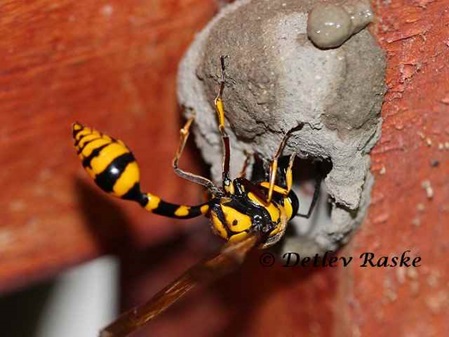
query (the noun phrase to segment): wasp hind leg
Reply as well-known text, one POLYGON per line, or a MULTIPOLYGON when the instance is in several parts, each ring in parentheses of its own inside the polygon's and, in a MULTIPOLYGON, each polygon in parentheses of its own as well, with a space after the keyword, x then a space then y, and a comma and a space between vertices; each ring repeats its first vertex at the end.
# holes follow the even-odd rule
POLYGON ((186 122, 183 128, 180 129, 180 138, 177 150, 174 158, 172 164, 174 170, 177 175, 182 178, 195 183, 206 187, 211 193, 216 195, 219 191, 213 182, 206 178, 183 170, 179 168, 178 164, 183 152, 189 136, 190 132, 190 128, 193 122, 194 122, 195 116, 191 116, 186 122))

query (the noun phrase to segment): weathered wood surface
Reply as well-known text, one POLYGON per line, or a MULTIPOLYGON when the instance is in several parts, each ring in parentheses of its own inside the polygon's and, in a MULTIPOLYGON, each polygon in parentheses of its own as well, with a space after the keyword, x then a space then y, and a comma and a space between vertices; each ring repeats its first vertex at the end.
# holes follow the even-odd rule
MULTIPOLYGON (((143 185, 149 190, 175 201, 196 202, 203 196, 198 188, 179 179, 172 173, 171 162, 177 143, 181 121, 176 101, 175 88, 177 65, 183 53, 195 34, 215 12, 217 6, 211 1, 184 0, 180 1, 55 1, 42 0, 30 2, 8 1, 0 5, 0 29, 2 33, 0 44, 0 107, 1 115, 0 162, 2 166, 0 173, 1 199, 0 222, 0 290, 4 291, 56 273, 66 267, 126 244, 142 246, 157 242, 181 229, 180 224, 163 218, 151 218, 137 207, 112 200, 98 191, 84 173, 72 147, 71 122, 78 120, 124 140, 134 151, 142 167, 143 185)), ((191 154, 187 154, 182 163, 188 165, 191 154)))

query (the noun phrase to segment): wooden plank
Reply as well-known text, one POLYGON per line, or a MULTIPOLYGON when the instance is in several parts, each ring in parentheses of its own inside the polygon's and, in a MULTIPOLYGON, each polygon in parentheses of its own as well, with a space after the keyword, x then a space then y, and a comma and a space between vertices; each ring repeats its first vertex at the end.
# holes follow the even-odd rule
MULTIPOLYGON (((143 246, 158 242, 182 228, 179 223, 146 214, 139 207, 112 200, 98 192, 82 169, 71 145, 71 122, 78 120, 124 140, 134 151, 142 167, 143 184, 145 188, 174 201, 195 202, 203 196, 198 188, 175 177, 171 168, 171 161, 176 148, 181 120, 176 101, 175 84, 177 65, 184 51, 196 32, 210 19, 216 8, 213 1, 184 0, 180 1, 69 1, 40 0, 26 3, 11 1, 1 4, 0 28, 3 33, 0 45, 2 60, 0 67, 0 161, 3 167, 0 173, 1 199, 0 222, 0 292, 26 285, 34 280, 53 275, 65 267, 126 245, 143 246)), ((191 169, 198 169, 198 165, 190 164, 193 154, 189 152, 181 163, 191 169)))

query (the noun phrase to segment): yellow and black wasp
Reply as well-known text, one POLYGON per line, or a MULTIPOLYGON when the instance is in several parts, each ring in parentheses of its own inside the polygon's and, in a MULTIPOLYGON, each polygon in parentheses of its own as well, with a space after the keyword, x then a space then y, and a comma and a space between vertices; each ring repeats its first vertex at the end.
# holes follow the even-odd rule
POLYGON ((177 166, 185 146, 194 117, 189 118, 180 132, 180 141, 173 162, 174 171, 181 177, 204 186, 212 196, 210 200, 199 205, 192 206, 172 204, 150 193, 141 192, 138 165, 132 153, 123 142, 79 123, 74 123, 72 128, 75 147, 84 168, 102 190, 119 198, 137 202, 149 212, 173 218, 186 219, 203 215, 210 219, 213 232, 227 241, 219 254, 194 266, 144 304, 125 313, 114 322, 102 330, 100 336, 126 336, 165 310, 199 282, 207 282, 231 271, 241 264, 248 252, 254 248, 267 248, 279 241, 285 232, 288 221, 297 215, 309 217, 318 196, 318 187, 315 191, 312 203, 306 215, 297 214, 300 202, 292 189, 292 167, 296 155, 292 153, 286 166, 281 168, 278 163, 291 132, 302 128, 302 124, 289 131, 282 140, 270 166, 270 170, 263 181, 254 182, 245 178, 244 169, 238 178, 231 180, 229 175, 230 163, 230 147, 229 138, 225 128, 225 113, 222 96, 225 83, 225 56, 220 58, 221 66, 221 77, 219 89, 214 103, 218 118, 218 125, 223 144, 223 163, 222 186, 218 187, 210 179, 184 171, 177 166))

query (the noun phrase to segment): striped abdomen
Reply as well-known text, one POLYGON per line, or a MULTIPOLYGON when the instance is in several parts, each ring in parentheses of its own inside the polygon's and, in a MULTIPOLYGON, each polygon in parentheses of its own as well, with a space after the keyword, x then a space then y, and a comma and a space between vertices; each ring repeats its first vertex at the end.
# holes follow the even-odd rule
POLYGON ((162 200, 158 197, 149 193, 142 193, 140 189, 140 171, 137 163, 132 153, 122 141, 113 138, 89 127, 85 127, 79 123, 74 123, 72 129, 75 148, 84 168, 94 181, 102 190, 119 198, 138 202, 142 207, 151 212, 169 217, 180 218, 191 218, 208 212, 209 208, 208 203, 195 206, 178 205, 169 203, 162 200))
POLYGON ((77 153, 82 162, 83 167, 102 190, 117 197, 125 199, 135 200, 140 198, 140 190, 139 185, 140 177, 139 168, 132 153, 123 142, 103 134, 91 128, 85 127, 78 123, 73 123, 73 136, 77 153))

